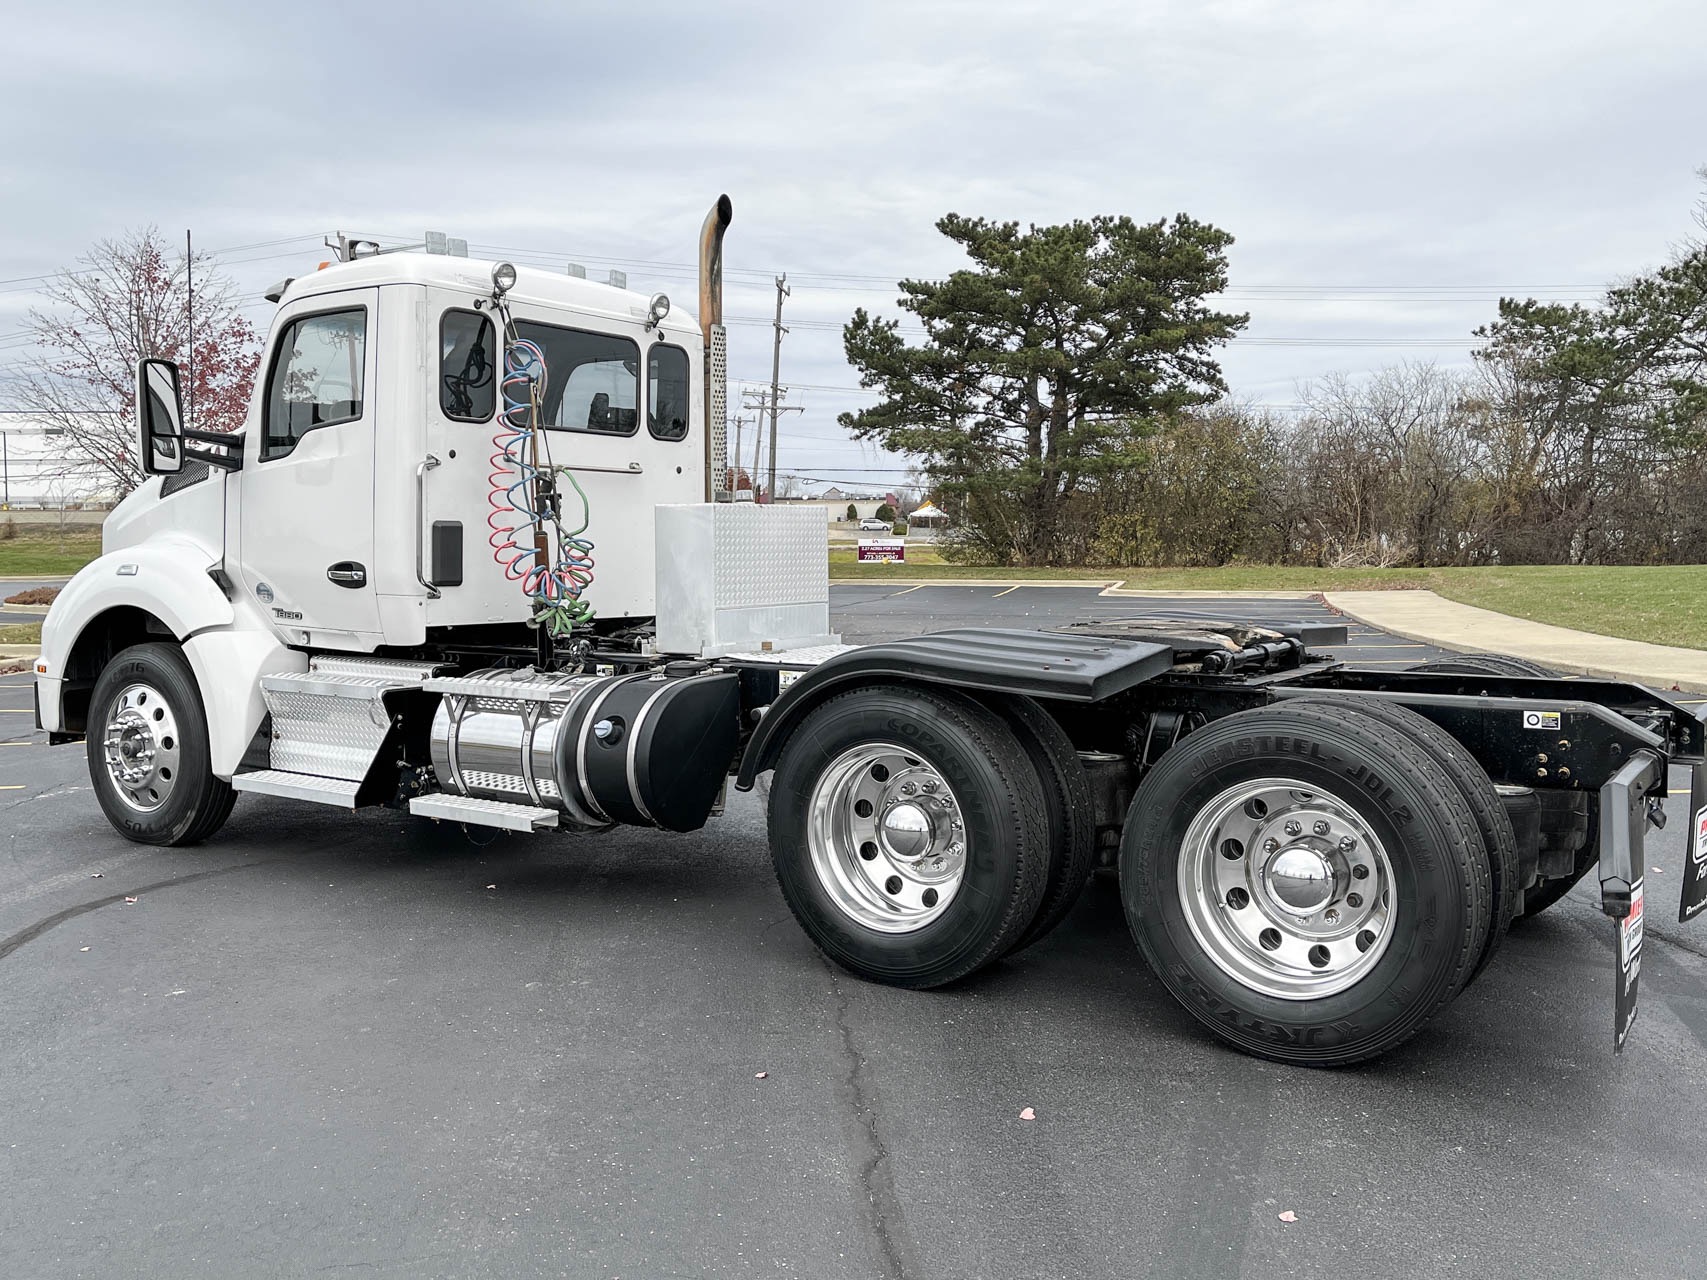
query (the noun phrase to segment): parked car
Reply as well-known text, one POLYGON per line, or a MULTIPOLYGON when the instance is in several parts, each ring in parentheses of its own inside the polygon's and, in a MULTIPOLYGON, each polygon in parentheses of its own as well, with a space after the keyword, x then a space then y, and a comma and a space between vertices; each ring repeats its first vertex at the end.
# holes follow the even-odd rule
POLYGON ((858 527, 860 532, 876 532, 889 533, 893 530, 890 523, 879 519, 869 518, 860 521, 858 527))

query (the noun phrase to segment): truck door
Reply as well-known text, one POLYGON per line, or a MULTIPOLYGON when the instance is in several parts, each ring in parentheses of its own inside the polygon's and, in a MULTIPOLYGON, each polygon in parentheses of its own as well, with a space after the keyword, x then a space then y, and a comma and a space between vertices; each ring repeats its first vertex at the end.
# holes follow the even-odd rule
POLYGON ((260 420, 241 474, 241 573, 245 585, 291 641, 335 648, 371 650, 382 640, 374 578, 374 510, 378 289, 363 289, 304 298, 280 315, 265 369, 260 420))

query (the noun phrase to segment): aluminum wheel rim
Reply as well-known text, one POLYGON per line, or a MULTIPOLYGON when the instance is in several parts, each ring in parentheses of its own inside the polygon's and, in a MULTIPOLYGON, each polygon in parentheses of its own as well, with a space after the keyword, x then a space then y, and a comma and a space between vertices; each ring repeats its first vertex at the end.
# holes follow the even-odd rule
POLYGON ((1393 869, 1384 847, 1355 808, 1333 794, 1296 779, 1264 778, 1239 783, 1215 795, 1193 818, 1182 843, 1176 879, 1185 918, 1198 943, 1221 970, 1252 991, 1289 1000, 1320 999, 1346 990, 1367 976, 1387 950, 1392 934, 1393 869))
POLYGON ((866 743, 845 750, 819 775, 809 799, 807 841, 813 870, 833 905, 853 922, 875 931, 892 934, 918 931, 942 915, 960 892, 966 865, 966 843, 960 802, 939 772, 920 758, 892 744, 866 743))
POLYGON ((179 775, 181 744, 178 727, 169 703, 152 684, 136 683, 124 687, 108 707, 103 738, 103 754, 108 773, 122 802, 141 813, 156 810, 168 801, 179 775))

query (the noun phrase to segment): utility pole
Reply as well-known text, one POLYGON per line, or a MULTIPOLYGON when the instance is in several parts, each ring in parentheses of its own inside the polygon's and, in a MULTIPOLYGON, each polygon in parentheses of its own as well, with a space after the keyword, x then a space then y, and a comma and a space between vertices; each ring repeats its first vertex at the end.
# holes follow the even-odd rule
POLYGON ((777 431, 779 407, 780 347, 783 335, 788 331, 781 324, 783 301, 790 292, 786 284, 786 273, 778 276, 775 281, 777 293, 774 327, 773 358, 773 373, 770 392, 770 447, 768 485, 771 501, 775 501, 776 483, 777 431))
POLYGON ((774 418, 781 413, 803 412, 803 406, 776 404, 781 394, 789 393, 786 386, 767 388, 742 389, 743 408, 755 414, 756 426, 753 470, 749 473, 756 501, 760 494, 768 494, 770 502, 775 500, 775 490, 760 483, 760 457, 765 435, 765 418, 768 412, 773 417, 772 442, 769 458, 769 485, 774 487, 776 474, 774 418))
POLYGON ((739 491, 739 479, 741 471, 741 444, 744 416, 739 414, 734 417, 735 432, 734 437, 735 444, 734 451, 734 470, 731 475, 729 486, 732 496, 739 491))
POLYGON ((756 422, 753 467, 750 478, 753 489, 755 504, 759 502, 762 491, 759 480, 760 470, 760 456, 764 435, 761 416, 756 422))

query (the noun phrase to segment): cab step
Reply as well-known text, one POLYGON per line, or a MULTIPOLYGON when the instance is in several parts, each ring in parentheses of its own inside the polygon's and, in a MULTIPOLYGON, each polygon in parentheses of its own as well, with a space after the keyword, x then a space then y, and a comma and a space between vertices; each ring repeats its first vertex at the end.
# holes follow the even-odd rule
POLYGON ((315 654, 306 672, 263 675, 260 690, 271 717, 272 739, 269 745, 269 772, 340 779, 355 785, 364 780, 390 728, 391 718, 383 698, 395 691, 420 689, 440 665, 426 662, 315 654))
POLYGON ((272 769, 234 775, 231 780, 232 789, 301 800, 354 810, 360 780, 351 780, 272 769))
POLYGON ((559 814, 553 810, 481 798, 460 796, 446 793, 438 793, 411 798, 409 804, 410 812, 416 815, 477 825, 527 832, 558 826, 559 814))

